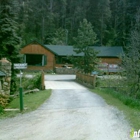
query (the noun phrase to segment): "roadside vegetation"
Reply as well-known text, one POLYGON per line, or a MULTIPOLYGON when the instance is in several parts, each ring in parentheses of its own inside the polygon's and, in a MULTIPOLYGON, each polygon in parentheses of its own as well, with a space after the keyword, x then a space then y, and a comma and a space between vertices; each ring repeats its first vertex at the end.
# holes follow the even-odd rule
POLYGON ((120 86, 118 86, 122 83, 123 79, 119 78, 117 77, 119 76, 109 75, 110 76, 105 76, 98 78, 97 77, 98 86, 94 89, 90 90, 93 92, 99 95, 104 98, 107 103, 108 104, 116 107, 121 111, 123 112, 126 118, 132 127, 138 130, 139 130, 140 126, 140 99, 138 98, 134 98, 134 96, 130 96, 124 91, 128 89, 126 88, 125 90, 125 86, 124 85, 120 86))
MULTIPOLYGON (((15 86, 12 87, 14 92, 13 91, 11 95, 8 94, 8 95, 0 93, 0 112, 2 112, 2 111, 12 100, 12 99, 16 98, 19 93, 20 79, 19 77, 15 76, 15 81, 13 85, 15 86)), ((41 89, 41 73, 39 72, 35 74, 34 74, 32 78, 27 78, 24 74, 22 77, 22 85, 23 91, 35 89, 39 89, 37 90, 41 89)))
MULTIPOLYGON (((24 111, 21 113, 25 113, 35 110, 49 98, 51 94, 51 90, 42 90, 44 91, 40 91, 35 93, 31 93, 23 96, 24 111)), ((6 109, 13 109, 13 111, 2 111, 0 114, 0 119, 9 117, 13 117, 19 114, 20 113, 19 108, 20 104, 19 101, 19 97, 18 97, 14 99, 6 106, 5 110, 6 109), (14 110, 15 108, 15 112, 14 110)))
POLYGON ((124 71, 122 73, 115 76, 106 76, 98 77, 97 80, 97 88, 93 91, 95 92, 104 98, 108 104, 115 106, 119 109, 122 110, 126 117, 126 118, 135 129, 139 130, 140 128, 140 46, 140 27, 139 23, 140 19, 140 9, 138 9, 138 11, 135 17, 136 19, 135 25, 130 34, 130 41, 129 46, 125 52, 125 55, 122 56, 122 62, 121 67, 122 67, 124 71))
MULTIPOLYGON (((41 90, 42 84, 41 86, 42 82, 41 72, 37 72, 35 73, 29 74, 29 76, 27 76, 28 74, 27 73, 23 74, 22 79, 22 84, 23 90, 27 91, 25 90, 31 90, 36 88, 40 90, 41 90)), ((15 89, 16 93, 19 89, 20 83, 20 79, 18 76, 16 79, 16 91, 15 89)))
MULTIPOLYGON (((36 72, 38 73, 34 73, 28 77, 27 75, 23 75, 22 78, 23 97, 24 107, 25 110, 22 112, 28 112, 36 109, 47 99, 48 99, 51 94, 51 91, 49 90, 41 90, 42 88, 42 79, 41 72, 36 72)), ((14 94, 10 95, 4 95, 0 94, 0 118, 9 117, 11 117, 17 115, 19 112, 19 108, 20 104, 19 99, 19 83, 20 79, 18 76, 14 78, 16 82, 14 88, 14 94), (8 112, 4 110, 7 109, 13 110, 8 112)))

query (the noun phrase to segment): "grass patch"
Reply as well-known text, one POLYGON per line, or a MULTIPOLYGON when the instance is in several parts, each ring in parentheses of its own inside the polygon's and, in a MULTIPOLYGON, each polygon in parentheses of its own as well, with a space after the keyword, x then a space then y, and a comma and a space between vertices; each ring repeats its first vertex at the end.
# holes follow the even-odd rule
POLYGON ((123 80, 123 78, 121 76, 117 75, 106 75, 102 76, 98 76, 96 79, 97 85, 99 87, 118 87, 123 80))
MULTIPOLYGON (((26 113, 37 109, 42 103, 49 98, 51 94, 51 90, 43 90, 45 91, 41 91, 34 93, 33 93, 26 95, 23 96, 24 108, 26 109, 21 113, 26 113)), ((18 97, 11 102, 10 103, 6 108, 11 109, 19 109, 20 104, 19 101, 19 97, 18 97)), ((14 117, 15 116, 21 112, 19 111, 7 111, 9 112, 5 112, 0 114, 0 118, 14 117)))
POLYGON ((140 128, 140 101, 136 100, 126 96, 127 95, 123 95, 110 88, 95 88, 97 89, 93 89, 92 92, 96 93, 102 97, 104 98, 107 103, 107 104, 117 107, 120 111, 124 111, 123 112, 126 117, 126 119, 134 129, 139 130, 140 128))

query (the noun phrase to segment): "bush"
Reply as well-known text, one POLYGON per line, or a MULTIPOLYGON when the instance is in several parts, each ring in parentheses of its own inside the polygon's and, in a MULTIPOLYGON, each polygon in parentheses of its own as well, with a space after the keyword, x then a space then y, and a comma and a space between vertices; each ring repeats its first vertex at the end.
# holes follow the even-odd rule
POLYGON ((131 97, 135 99, 140 99, 140 89, 135 93, 132 92, 133 90, 131 85, 127 85, 127 81, 126 77, 119 75, 109 75, 107 76, 97 77, 96 80, 96 86, 98 87, 102 87, 113 88, 117 91, 121 93, 127 95, 125 96, 131 97))
POLYGON ((101 83, 100 78, 96 77, 96 87, 100 87, 101 83))
POLYGON ((0 104, 0 114, 4 112, 2 111, 4 111, 2 106, 0 104))
POLYGON ((0 94, 0 110, 2 110, 2 108, 6 107, 7 104, 8 106, 9 100, 9 95, 6 95, 0 94))
POLYGON ((117 98, 121 101, 124 103, 122 104, 124 104, 131 107, 140 109, 140 100, 138 99, 136 99, 125 94, 121 93, 117 91, 113 88, 101 88, 99 89, 105 92, 103 93, 109 94, 116 98, 117 98))
MULTIPOLYGON (((22 78, 22 85, 23 89, 27 90, 28 89, 34 89, 36 88, 41 89, 41 79, 42 81, 41 77, 41 73, 40 72, 36 74, 32 77, 34 78, 29 78, 25 77, 25 74, 22 78)), ((8 103, 12 101, 13 99, 12 95, 11 98, 9 95, 1 94, 0 92, 0 113, 2 113, 4 108, 8 105, 8 103)), ((15 76, 16 86, 15 91, 19 92, 17 91, 19 91, 19 87, 20 85, 19 86, 20 81, 19 83, 20 79, 16 77, 15 76)))
POLYGON ((32 77, 34 78, 29 78, 25 77, 25 74, 22 78, 22 85, 23 89, 35 89, 36 88, 41 89, 41 73, 40 72, 36 74, 32 77))

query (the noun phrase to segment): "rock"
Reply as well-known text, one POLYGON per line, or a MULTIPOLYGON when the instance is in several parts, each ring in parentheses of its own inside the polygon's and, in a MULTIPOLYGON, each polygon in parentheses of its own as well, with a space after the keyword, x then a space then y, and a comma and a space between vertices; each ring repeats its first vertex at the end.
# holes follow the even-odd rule
POLYGON ((19 111, 19 109, 4 109, 4 111, 19 111))
POLYGON ((40 90, 36 88, 37 89, 33 89, 32 92, 36 92, 40 91, 40 90))
POLYGON ((10 83, 11 79, 10 77, 7 77, 5 81, 9 83, 10 83))
POLYGON ((5 91, 5 95, 6 94, 10 95, 10 90, 6 90, 8 91, 5 91))
POLYGON ((23 93, 25 94, 34 93, 40 91, 39 89, 34 89, 32 90, 28 90, 23 93))
POLYGON ((4 90, 0 90, 0 94, 5 95, 5 94, 4 90))
POLYGON ((2 89, 2 85, 0 80, 0 91, 2 89))
POLYGON ((4 82, 3 85, 8 86, 8 83, 6 82, 4 82))
POLYGON ((33 87, 33 85, 30 85, 26 88, 28 89, 32 89, 33 87))

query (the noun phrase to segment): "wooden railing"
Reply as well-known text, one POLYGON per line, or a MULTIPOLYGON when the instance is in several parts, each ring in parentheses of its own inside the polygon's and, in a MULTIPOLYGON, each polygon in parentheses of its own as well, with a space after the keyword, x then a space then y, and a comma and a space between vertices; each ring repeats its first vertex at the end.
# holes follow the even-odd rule
POLYGON ((84 84, 92 86, 94 88, 96 84, 96 75, 93 75, 93 76, 81 73, 76 73, 76 80, 82 82, 84 84))

